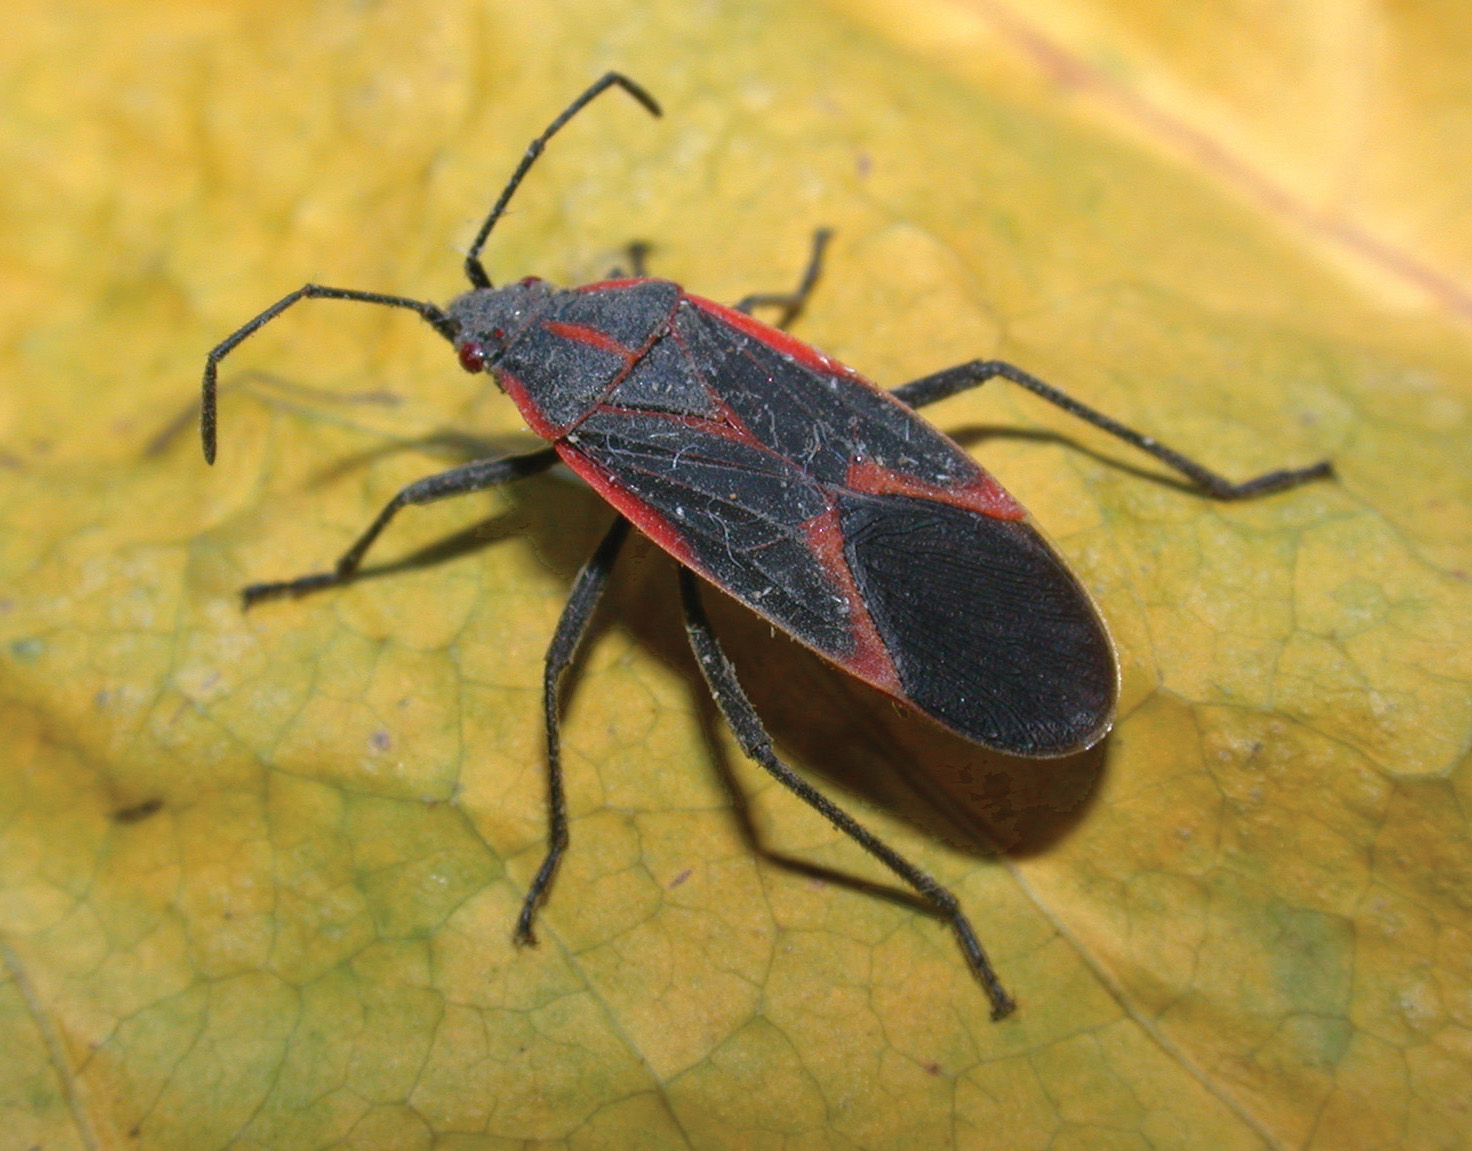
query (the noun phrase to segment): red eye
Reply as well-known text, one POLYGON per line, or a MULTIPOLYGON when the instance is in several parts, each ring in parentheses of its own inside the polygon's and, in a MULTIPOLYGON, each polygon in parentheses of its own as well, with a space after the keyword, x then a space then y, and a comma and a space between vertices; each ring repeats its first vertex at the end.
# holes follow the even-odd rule
POLYGON ((469 373, 478 373, 484 369, 486 362, 486 356, 481 346, 473 342, 466 342, 459 345, 457 350, 459 362, 463 369, 469 373))

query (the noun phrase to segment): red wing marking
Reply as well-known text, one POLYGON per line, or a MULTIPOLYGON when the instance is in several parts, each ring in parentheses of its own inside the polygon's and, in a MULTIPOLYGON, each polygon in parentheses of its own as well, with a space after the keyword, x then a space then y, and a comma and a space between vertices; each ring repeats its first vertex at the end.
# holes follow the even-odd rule
POLYGON ((652 282, 666 282, 664 281, 654 281, 646 277, 624 277, 601 281, 575 287, 571 290, 580 294, 596 292, 607 289, 617 289, 640 285, 652 282))
POLYGON ((637 352, 624 346, 599 329, 585 325, 568 323, 552 320, 546 320, 540 325, 544 330, 556 336, 622 357, 630 365, 637 356, 637 352))
POLYGON ((774 449, 759 440, 725 404, 719 404, 717 417, 681 415, 677 413, 623 408, 615 404, 599 403, 596 410, 617 415, 630 414, 646 419, 657 419, 728 440, 767 453, 774 453, 774 449))
MULTIPOLYGON (((715 408, 722 422, 737 434, 727 437, 753 447, 767 447, 750 430, 745 423, 729 405, 717 389, 706 382, 703 387, 715 408)), ((677 326, 671 324, 666 335, 675 342, 697 375, 703 377, 696 365, 685 337, 677 326)), ((724 431, 715 433, 727 435, 724 431)))
POLYGON ((783 331, 765 324, 742 312, 701 297, 687 294, 683 297, 690 303, 765 345, 817 372, 860 381, 870 387, 876 387, 858 372, 783 331))
POLYGON ((567 441, 555 442, 554 449, 571 470, 585 481, 612 506, 654 542, 684 565, 704 574, 704 568, 699 564, 677 528, 646 501, 642 501, 617 483, 609 473, 567 441))
POLYGON ((904 699, 906 694, 893 661, 875 626, 853 577, 845 554, 843 534, 836 507, 805 522, 802 528, 824 571, 832 577, 849 604, 849 625, 855 644, 853 653, 841 661, 842 666, 860 678, 891 695, 904 699))
POLYGON ((515 404, 531 431, 545 440, 553 441, 563 434, 563 430, 547 420, 530 396, 525 386, 519 378, 502 368, 496 368, 496 379, 504 392, 515 404))
POLYGON ((899 473, 868 460, 851 463, 845 482, 851 490, 876 495, 897 495, 923 498, 973 511, 994 519, 1019 521, 1027 518, 1027 512, 994 478, 984 471, 973 482, 952 487, 939 486, 899 473))
MULTIPOLYGON (((903 700, 907 697, 896 668, 865 605, 848 565, 837 509, 831 509, 801 525, 807 540, 823 567, 849 605, 849 625, 855 649, 844 657, 822 652, 829 659, 882 691, 903 700)), ((553 444, 562 461, 649 538, 678 561, 711 581, 716 582, 688 545, 679 528, 648 503, 627 491, 612 475, 565 440, 553 444)), ((760 612, 760 605, 751 604, 754 610, 760 612)))

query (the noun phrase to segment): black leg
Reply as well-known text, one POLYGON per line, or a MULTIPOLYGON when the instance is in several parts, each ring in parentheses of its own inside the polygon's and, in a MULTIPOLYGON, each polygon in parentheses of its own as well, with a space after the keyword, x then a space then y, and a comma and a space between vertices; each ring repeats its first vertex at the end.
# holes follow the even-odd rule
POLYGON ((824 252, 832 231, 821 227, 814 234, 812 251, 808 265, 796 290, 785 293, 766 293, 749 295, 735 305, 735 310, 749 314, 754 308, 770 306, 782 309, 775 326, 781 328, 791 323, 802 310, 821 272, 824 252))
POLYGON ((1012 1012, 1016 1005, 1002 986, 955 896, 923 871, 903 858, 803 779, 776 756, 769 737, 712 630, 699 598, 698 578, 686 568, 680 574, 687 629, 693 649, 710 690, 745 754, 766 769, 771 775, 916 890, 953 929, 971 971, 991 1001, 992 1019, 1001 1019, 1012 1012))
POLYGON ((578 575, 547 652, 544 673, 544 713, 547 745, 549 849, 527 892, 514 933, 517 944, 536 945, 533 923, 538 909, 546 897, 569 838, 560 757, 559 712, 559 684, 562 675, 574 657, 607 582, 619 550, 628 534, 629 522, 620 516, 578 575))
POLYGON ((633 277, 642 278, 648 276, 647 259, 652 246, 646 241, 633 241, 629 245, 627 250, 631 265, 633 277))
POLYGON ((332 571, 308 574, 291 580, 250 585, 240 592, 246 608, 262 600, 286 596, 297 596, 348 581, 357 573, 365 553, 396 514, 405 506, 426 504, 441 499, 482 490, 543 471, 557 463, 559 458, 553 449, 543 449, 526 455, 479 461, 422 479, 406 487, 394 496, 352 546, 340 558, 332 571))
POLYGON ((636 240, 629 243, 625 250, 630 262, 631 270, 626 271, 622 265, 614 265, 609 271, 606 279, 617 280, 631 277, 643 278, 648 275, 647 258, 651 250, 651 245, 645 241, 636 240))
POLYGON ((448 340, 454 341, 457 327, 444 312, 432 303, 388 294, 308 284, 277 301, 218 344, 208 354, 202 382, 201 433, 205 459, 212 464, 216 453, 216 381, 219 362, 244 340, 300 300, 308 298, 321 298, 347 300, 413 310, 448 340))
POLYGON ((1276 470, 1236 484, 1153 439, 1126 426, 1076 400, 1025 371, 1005 362, 977 360, 938 372, 893 389, 892 394, 912 408, 918 408, 981 385, 997 376, 1019 385, 1048 402, 1147 453, 1187 477, 1206 494, 1221 500, 1245 499, 1280 491, 1317 479, 1333 477, 1332 462, 1325 460, 1304 468, 1276 470))

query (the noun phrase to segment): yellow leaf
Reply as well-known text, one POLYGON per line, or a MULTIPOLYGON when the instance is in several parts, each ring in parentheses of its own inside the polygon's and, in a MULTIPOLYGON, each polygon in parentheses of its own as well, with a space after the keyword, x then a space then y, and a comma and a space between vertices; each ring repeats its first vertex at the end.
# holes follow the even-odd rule
POLYGON ((44 5, 26 0, 7 12, 0 142, 0 732, 0 1131, 18 1147, 457 1148, 1430 1148, 1472 1144, 1472 844, 1464 811, 1472 800, 1472 470, 1468 466, 1472 302, 1465 81, 1472 17, 1422 6, 1190 6, 1097 0, 748 3, 44 5), (492 278, 594 279, 647 239, 656 271, 718 300, 791 285, 819 224, 837 233, 824 278, 796 333, 888 385, 976 356, 1003 356, 1233 477, 1332 457, 1340 479, 1256 502, 1220 506, 1160 481, 1153 464, 998 383, 932 412, 1030 507, 1098 597, 1120 649, 1126 691, 1116 732, 1095 752, 1056 763, 1004 761, 929 729, 728 604, 711 605, 753 696, 794 761, 962 898, 1021 1009, 995 1025, 942 925, 888 892, 890 877, 739 755, 685 652, 669 563, 647 545, 627 553, 568 695, 565 752, 573 842, 531 949, 513 949, 509 930, 544 846, 540 660, 575 572, 610 519, 595 495, 555 475, 401 516, 351 587, 240 612, 240 586, 325 568, 402 485, 482 451, 531 445, 513 408, 410 315, 322 300, 294 308, 226 361, 219 464, 206 469, 182 421, 209 346, 304 281, 445 300, 462 289, 460 254, 526 142, 594 76, 623 68, 666 105, 657 123, 616 92, 588 110, 547 150, 485 254, 492 278))

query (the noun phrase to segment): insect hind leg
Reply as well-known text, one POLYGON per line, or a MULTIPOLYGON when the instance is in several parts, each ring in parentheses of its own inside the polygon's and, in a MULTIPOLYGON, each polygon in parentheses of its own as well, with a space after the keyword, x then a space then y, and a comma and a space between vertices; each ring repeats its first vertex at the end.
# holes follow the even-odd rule
POLYGON ((643 278, 649 276, 647 260, 649 254, 652 250, 652 246, 648 241, 635 240, 628 243, 624 251, 631 267, 627 270, 620 264, 613 265, 608 274, 608 279, 617 280, 630 277, 643 278))
POLYGON ((743 751, 776 779, 921 895, 935 914, 950 924, 970 969, 990 1000, 992 1019, 1002 1019, 1015 1009, 1015 1003, 1001 984, 972 927, 954 895, 923 870, 910 863, 806 781, 775 754, 771 740, 714 633, 700 600, 697 578, 688 569, 680 569, 681 592, 688 636, 708 687, 743 751))
POLYGON ((627 253, 634 277, 642 278, 648 276, 648 257, 653 247, 649 242, 636 240, 629 243, 627 253))
POLYGON ((1274 470, 1236 484, 1168 446, 1113 419, 1014 365, 998 360, 975 360, 929 375, 893 389, 891 394, 912 408, 916 409, 982 385, 994 378, 1002 378, 1020 386, 1066 412, 1151 455, 1184 476, 1198 489, 1214 499, 1226 501, 1248 499, 1285 490, 1316 480, 1334 477, 1333 463, 1327 459, 1302 468, 1274 470))
POLYGON ((761 293, 749 295, 735 305, 734 310, 749 314, 757 307, 772 307, 782 309, 774 326, 784 328, 795 320, 804 307, 820 276, 826 247, 832 235, 831 229, 820 228, 814 234, 809 262, 795 291, 783 293, 761 293))

